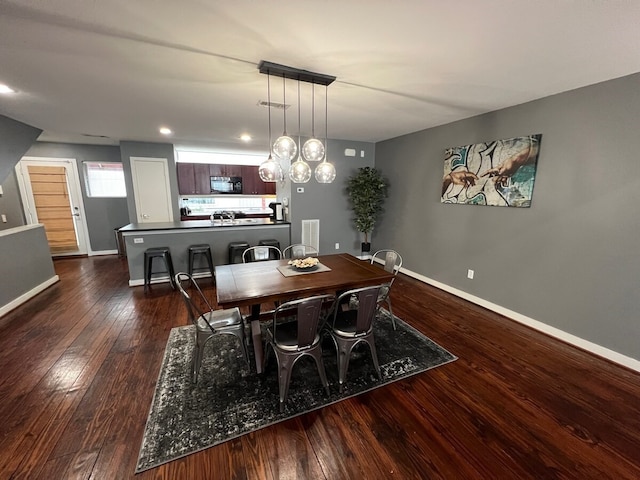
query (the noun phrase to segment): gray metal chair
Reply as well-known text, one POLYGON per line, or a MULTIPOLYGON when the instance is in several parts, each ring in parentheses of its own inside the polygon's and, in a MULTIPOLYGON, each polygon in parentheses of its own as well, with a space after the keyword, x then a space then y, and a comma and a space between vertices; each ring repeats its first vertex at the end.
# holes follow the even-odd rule
POLYGON ((242 257, 243 259, 243 263, 247 263, 251 262, 271 260, 280 260, 282 257, 282 253, 279 248, 274 246, 260 245, 247 248, 243 253, 242 257))
POLYGON ((185 303, 190 321, 196 326, 196 339, 192 359, 192 382, 196 383, 202 361, 204 348, 208 341, 216 335, 225 334, 233 335, 238 338, 245 361, 249 364, 249 356, 245 339, 245 334, 243 318, 238 308, 213 310, 200 288, 192 276, 183 272, 175 274, 175 283, 185 303), (190 282, 197 294, 196 302, 184 287, 190 282), (199 305, 205 305, 208 311, 203 312, 199 305))
POLYGON ((285 248, 282 252, 283 258, 299 259, 301 258, 314 257, 318 255, 318 250, 312 246, 301 244, 292 244, 285 248))
POLYGON ((274 351, 278 365, 279 392, 280 398, 280 410, 282 413, 287 398, 292 370, 297 360, 308 354, 315 360, 322 384, 329 396, 329 389, 322 357, 321 338, 320 332, 326 320, 326 316, 331 312, 335 299, 334 295, 321 295, 287 302, 277 307, 274 312, 272 325, 267 329, 264 364, 266 365, 270 345, 274 351))
POLYGON ((396 323, 393 314, 390 296, 389 296, 391 287, 402 265, 402 258, 400 254, 394 250, 388 249, 383 249, 375 252, 371 258, 371 264, 382 263, 386 271, 394 274, 394 278, 389 282, 388 286, 382 288, 380 293, 382 297, 378 300, 380 304, 387 303, 391 317, 394 331, 396 328, 396 323))
POLYGON ((335 305, 332 321, 328 329, 336 347, 339 379, 339 388, 342 392, 347 373, 351 352, 358 343, 363 342, 368 343, 374 366, 380 380, 381 374, 376 351, 372 325, 379 308, 380 291, 384 286, 378 285, 376 286, 360 288, 347 291, 340 295, 335 305), (357 298, 356 302, 351 301, 353 296, 357 298))

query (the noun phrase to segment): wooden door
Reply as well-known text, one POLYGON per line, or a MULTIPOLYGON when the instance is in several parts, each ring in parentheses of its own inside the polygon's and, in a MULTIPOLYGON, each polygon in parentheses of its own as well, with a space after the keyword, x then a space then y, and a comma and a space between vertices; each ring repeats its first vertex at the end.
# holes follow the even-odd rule
POLYGON ((72 159, 40 157, 23 157, 15 169, 27 224, 43 223, 49 243, 52 256, 84 255, 88 253, 88 238, 76 161, 72 159))
POLYGON ((74 251, 78 251, 78 245, 73 217, 73 213, 70 198, 65 169, 64 167, 28 166, 29 175, 38 221, 44 225, 47 238, 52 254, 74 251))
POLYGON ((182 195, 188 195, 195 194, 196 190, 194 168, 194 164, 188 163, 177 163, 177 176, 179 192, 182 195))
POLYGON ((210 169, 209 164, 194 164, 195 194, 207 195, 211 194, 210 169))

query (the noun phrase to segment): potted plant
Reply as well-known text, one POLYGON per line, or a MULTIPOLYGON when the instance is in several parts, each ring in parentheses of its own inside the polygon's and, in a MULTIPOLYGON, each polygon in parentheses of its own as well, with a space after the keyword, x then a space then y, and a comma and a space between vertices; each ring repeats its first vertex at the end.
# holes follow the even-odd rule
POLYGON ((376 222, 383 211, 383 204, 388 195, 388 182, 376 168, 366 167, 361 167, 356 174, 347 179, 347 192, 349 201, 354 214, 354 219, 355 225, 358 231, 364 234, 364 242, 362 242, 362 252, 369 252, 370 248, 369 235, 372 231, 376 222))

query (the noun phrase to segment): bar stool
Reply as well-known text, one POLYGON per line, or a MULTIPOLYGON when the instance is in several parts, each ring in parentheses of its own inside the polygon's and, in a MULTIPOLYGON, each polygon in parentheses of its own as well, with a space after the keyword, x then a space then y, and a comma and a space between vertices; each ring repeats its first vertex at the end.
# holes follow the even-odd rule
POLYGON ((243 263, 242 255, 245 250, 250 247, 247 242, 230 242, 229 245, 229 264, 243 263))
POLYGON ((190 276, 194 276, 193 275, 194 262, 196 255, 204 255, 207 261, 209 270, 210 270, 212 278, 215 282, 214 271, 211 249, 209 244, 196 244, 188 247, 189 257, 188 272, 190 276))
MULTIPOLYGON (((278 240, 276 239, 264 239, 259 241, 258 245, 261 246, 272 246, 277 248, 280 249, 280 244, 278 240)), ((274 256, 273 252, 270 252, 269 257, 270 255, 270 259, 279 259, 274 256)))
POLYGON ((169 275, 169 281, 172 289, 175 289, 174 278, 175 274, 169 247, 155 247, 146 249, 144 253, 144 292, 146 293, 148 288, 150 288, 151 279, 153 267, 152 266, 154 257, 162 259, 165 265, 165 270, 169 275))

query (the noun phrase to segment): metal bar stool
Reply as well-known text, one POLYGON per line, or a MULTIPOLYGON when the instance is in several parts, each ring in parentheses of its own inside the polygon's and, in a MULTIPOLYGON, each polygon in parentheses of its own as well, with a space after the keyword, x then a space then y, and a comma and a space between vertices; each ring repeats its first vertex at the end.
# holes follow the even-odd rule
POLYGON ((196 244, 188 247, 189 257, 188 272, 190 276, 193 276, 194 264, 195 257, 198 255, 204 255, 207 261, 209 270, 211 274, 212 279, 215 283, 214 270, 211 249, 209 244, 196 244))
MULTIPOLYGON (((259 246, 270 246, 275 247, 280 250, 280 244, 278 240, 276 239, 264 239, 259 241, 259 246)), ((270 251, 269 255, 269 259, 273 260, 276 259, 281 259, 276 257, 276 253, 274 251, 270 251)))
POLYGON ((146 293, 150 287, 152 272, 153 274, 153 262, 154 258, 158 258, 162 259, 165 265, 165 270, 169 275, 169 282, 172 288, 175 289, 174 269, 169 247, 156 247, 146 249, 144 253, 144 292, 146 293))
POLYGON ((229 264, 243 263, 243 259, 242 257, 243 253, 250 245, 246 242, 230 242, 229 245, 229 264))

